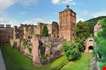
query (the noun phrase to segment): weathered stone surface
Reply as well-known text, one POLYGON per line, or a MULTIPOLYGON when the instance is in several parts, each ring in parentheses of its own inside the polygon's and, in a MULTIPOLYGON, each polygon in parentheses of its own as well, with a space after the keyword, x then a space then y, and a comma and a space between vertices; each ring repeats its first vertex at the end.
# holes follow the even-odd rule
POLYGON ((59 35, 60 39, 61 37, 65 39, 66 41, 70 41, 74 39, 75 31, 76 15, 76 13, 72 11, 68 6, 64 11, 60 12, 59 13, 59 25, 60 23, 59 28, 59 35))
POLYGON ((39 50, 38 48, 39 46, 39 39, 37 37, 33 36, 31 40, 32 44, 32 59, 33 63, 41 64, 40 63, 39 50))
POLYGON ((99 22, 94 26, 94 36, 96 36, 98 31, 100 31, 102 28, 99 22))
POLYGON ((13 37, 13 28, 9 26, 3 27, 5 26, 0 24, 0 43, 4 43, 9 42, 12 37, 13 37))

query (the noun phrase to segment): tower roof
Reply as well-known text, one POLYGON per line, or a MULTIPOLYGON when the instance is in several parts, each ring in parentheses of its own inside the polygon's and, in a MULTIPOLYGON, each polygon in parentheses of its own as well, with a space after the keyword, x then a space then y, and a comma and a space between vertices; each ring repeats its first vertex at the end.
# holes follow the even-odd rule
POLYGON ((65 11, 66 10, 71 10, 69 5, 66 5, 65 11))
MULTIPOLYGON (((69 5, 66 5, 66 7, 62 12, 66 11, 70 11, 74 13, 75 14, 76 14, 70 7, 69 5)), ((61 13, 61 12, 60 11, 60 13, 61 13)))

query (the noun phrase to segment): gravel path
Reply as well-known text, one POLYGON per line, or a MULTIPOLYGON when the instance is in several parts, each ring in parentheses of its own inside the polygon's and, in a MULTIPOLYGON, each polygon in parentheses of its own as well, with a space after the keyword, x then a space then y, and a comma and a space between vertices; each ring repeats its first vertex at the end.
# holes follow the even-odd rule
POLYGON ((0 49, 0 70, 6 70, 5 65, 3 58, 3 57, 0 49))
POLYGON ((91 66, 90 64, 91 69, 89 70, 99 70, 99 68, 97 66, 97 62, 95 56, 91 61, 91 66))

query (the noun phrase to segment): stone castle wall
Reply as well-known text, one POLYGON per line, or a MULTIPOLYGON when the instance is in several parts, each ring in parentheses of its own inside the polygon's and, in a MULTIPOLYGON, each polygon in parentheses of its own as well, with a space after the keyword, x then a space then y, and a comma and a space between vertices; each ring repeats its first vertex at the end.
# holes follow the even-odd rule
POLYGON ((10 25, 6 25, 6 26, 2 24, 0 26, 0 43, 2 43, 9 42, 11 37, 12 38, 13 38, 13 34, 11 33, 13 33, 13 29, 10 25))

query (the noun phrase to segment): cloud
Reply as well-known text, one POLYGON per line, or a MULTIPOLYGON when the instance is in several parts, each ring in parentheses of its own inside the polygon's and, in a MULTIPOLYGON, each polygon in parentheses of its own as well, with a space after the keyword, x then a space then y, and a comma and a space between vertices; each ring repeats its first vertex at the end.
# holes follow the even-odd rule
POLYGON ((77 22, 80 20, 84 21, 82 20, 87 20, 91 18, 95 18, 101 16, 106 16, 106 10, 96 11, 97 12, 93 11, 84 10, 80 12, 77 17, 79 18, 77 18, 77 22))
POLYGON ((61 0, 52 0, 53 5, 54 4, 57 4, 61 2, 61 0))
POLYGON ((83 17, 91 17, 92 18, 100 16, 106 16, 106 10, 96 11, 97 12, 93 11, 95 12, 91 11, 85 10, 83 11, 79 14, 83 17))
POLYGON ((52 0, 52 3, 55 4, 70 4, 71 2, 71 5, 75 5, 76 3, 72 0, 52 0))
POLYGON ((106 10, 102 10, 104 11, 99 11, 92 14, 92 17, 104 16, 106 16, 106 10))
POLYGON ((17 25, 18 27, 19 25, 19 23, 15 20, 11 19, 11 21, 9 18, 5 17, 0 17, 0 24, 5 24, 3 25, 9 24, 13 26, 17 25))
POLYGON ((83 21, 85 21, 85 19, 80 17, 78 17, 76 22, 83 21))
POLYGON ((37 4, 38 2, 38 0, 0 0, 0 12, 2 12, 7 9, 13 5, 17 3, 22 6, 29 6, 33 4, 37 4))
POLYGON ((18 0, 17 3, 23 6, 29 6, 33 4, 37 4, 38 2, 38 0, 18 0))
POLYGON ((16 2, 16 0, 0 0, 0 12, 4 11, 5 10, 16 2))
POLYGON ((50 20, 42 18, 35 18, 37 19, 26 20, 21 23, 24 24, 32 24, 36 25, 38 23, 51 23, 53 21, 51 20, 50 20))

